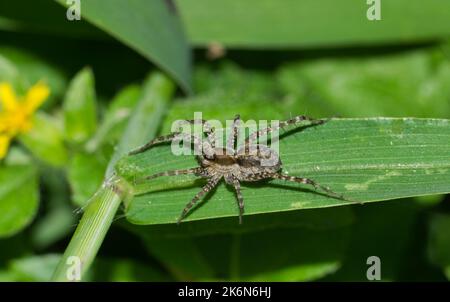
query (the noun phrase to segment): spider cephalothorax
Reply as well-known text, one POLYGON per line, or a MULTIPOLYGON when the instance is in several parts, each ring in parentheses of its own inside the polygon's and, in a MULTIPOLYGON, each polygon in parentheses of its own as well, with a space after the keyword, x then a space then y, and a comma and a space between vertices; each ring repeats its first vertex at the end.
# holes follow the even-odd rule
POLYGON ((308 178, 284 175, 280 173, 282 164, 278 154, 270 148, 264 145, 257 144, 257 138, 290 125, 303 121, 308 121, 313 125, 323 124, 326 120, 314 119, 303 116, 298 116, 285 121, 279 122, 277 126, 265 128, 250 134, 246 139, 242 147, 237 148, 236 143, 240 127, 240 116, 236 115, 232 126, 231 133, 225 147, 216 147, 216 139, 214 130, 206 120, 186 120, 185 122, 193 124, 200 123, 204 126, 204 133, 208 136, 204 142, 197 135, 184 133, 180 131, 169 135, 156 138, 145 145, 131 152, 130 155, 140 153, 159 143, 182 139, 191 141, 197 153, 197 158, 200 166, 188 169, 167 171, 148 176, 147 179, 152 179, 157 177, 187 174, 192 174, 208 179, 207 183, 184 208, 178 222, 182 220, 201 197, 214 188, 223 178, 226 183, 234 187, 239 207, 239 223, 242 223, 242 216, 244 212, 244 203, 240 187, 240 182, 252 182, 267 179, 278 179, 311 185, 316 189, 321 189, 333 197, 343 199, 342 196, 308 178))

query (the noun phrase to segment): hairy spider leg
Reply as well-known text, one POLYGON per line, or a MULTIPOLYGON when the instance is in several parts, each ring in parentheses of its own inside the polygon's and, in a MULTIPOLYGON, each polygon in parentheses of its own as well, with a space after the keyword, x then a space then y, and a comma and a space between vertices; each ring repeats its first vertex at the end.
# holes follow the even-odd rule
POLYGON ((261 136, 266 135, 271 132, 288 126, 294 124, 304 121, 308 121, 311 122, 311 125, 316 125, 325 123, 329 119, 316 119, 301 115, 300 116, 296 116, 288 120, 279 122, 278 126, 272 127, 268 127, 255 132, 248 136, 246 140, 245 141, 245 150, 248 151, 250 145, 254 145, 254 143, 257 139, 257 138, 261 136))
POLYGON ((239 224, 242 224, 242 217, 244 213, 244 202, 243 197, 242 195, 239 181, 237 179, 233 179, 233 183, 236 193, 239 209, 239 224))
POLYGON ((320 189, 328 194, 329 196, 343 200, 347 200, 342 196, 344 195, 337 193, 333 191, 327 187, 323 186, 312 180, 308 178, 305 178, 293 176, 284 175, 279 173, 272 174, 272 178, 279 179, 287 181, 305 184, 312 185, 316 190, 320 189))
POLYGON ((199 175, 201 175, 203 171, 203 168, 201 167, 197 167, 193 168, 176 170, 172 170, 158 173, 145 177, 145 179, 149 180, 154 179, 159 177, 168 176, 186 175, 190 174, 199 175))
MULTIPOLYGON (((215 147, 216 139, 215 129, 211 125, 207 120, 201 119, 193 119, 189 120, 182 120, 178 122, 183 123, 188 123, 192 125, 198 124, 199 123, 202 125, 203 129, 202 133, 206 133, 207 137, 206 139, 206 143, 202 144, 202 150, 199 150, 201 151, 197 153, 197 158, 201 163, 203 155, 204 156, 208 157, 206 158, 210 158, 213 156, 215 147), (206 152, 201 152, 204 151, 206 152)), ((195 150, 198 151, 198 149, 195 150)))
MULTIPOLYGON (((128 155, 133 155, 144 152, 145 151, 153 147, 153 146, 161 143, 173 141, 173 140, 182 138, 183 140, 187 140, 191 141, 192 140, 194 145, 194 149, 198 152, 200 153, 197 154, 202 154, 202 146, 201 141, 196 135, 192 135, 187 133, 181 133, 177 132, 165 136, 161 136, 156 138, 152 140, 146 144, 128 153, 128 155)), ((205 146, 209 149, 211 146, 209 145, 205 146)), ((211 152, 214 150, 207 150, 211 152)))
POLYGON ((236 153, 235 144, 237 140, 238 135, 240 130, 239 125, 240 127, 240 116, 241 115, 237 114, 234 119, 230 133, 229 137, 227 141, 227 150, 233 150, 233 155, 236 153))
POLYGON ((180 224, 182 219, 184 219, 189 211, 197 202, 200 198, 208 192, 212 190, 218 183, 220 179, 221 178, 211 178, 208 182, 202 189, 201 191, 197 193, 191 201, 187 204, 186 205, 177 221, 177 224, 180 224))
POLYGON ((202 124, 204 132, 207 134, 207 140, 213 150, 215 147, 216 138, 215 134, 215 130, 207 120, 202 119, 197 120, 193 119, 194 120, 185 120, 182 122, 187 122, 191 124, 195 124, 199 122, 202 124))

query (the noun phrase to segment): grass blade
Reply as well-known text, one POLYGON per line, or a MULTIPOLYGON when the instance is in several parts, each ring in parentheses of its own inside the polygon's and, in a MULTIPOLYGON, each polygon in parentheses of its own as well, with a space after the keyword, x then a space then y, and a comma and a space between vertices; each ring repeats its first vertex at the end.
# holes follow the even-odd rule
MULTIPOLYGON (((381 118, 372 119, 335 119, 323 125, 287 133, 280 141, 280 154, 283 164, 284 173, 312 178, 353 200, 367 202, 450 192, 450 121, 445 119, 381 118)), ((166 144, 137 155, 125 157, 116 164, 117 173, 134 184, 136 196, 127 207, 126 213, 129 221, 136 224, 155 224, 174 223, 187 202, 196 194, 203 182, 191 176, 166 177, 145 182, 139 181, 145 176, 162 171, 192 167, 198 165, 192 156, 174 156, 166 144)), ((348 204, 350 202, 331 198, 313 191, 308 187, 276 181, 263 184, 243 185, 243 193, 247 215, 312 208, 321 208, 348 204)), ((193 211, 185 220, 196 220, 232 216, 236 216, 238 212, 233 191, 222 183, 207 199, 199 209, 193 211)))

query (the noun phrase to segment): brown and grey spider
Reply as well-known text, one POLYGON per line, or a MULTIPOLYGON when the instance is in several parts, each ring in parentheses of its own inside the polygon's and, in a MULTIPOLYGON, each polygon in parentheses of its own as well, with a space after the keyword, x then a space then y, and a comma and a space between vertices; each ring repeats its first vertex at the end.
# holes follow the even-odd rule
POLYGON ((253 182, 268 179, 277 179, 304 184, 311 185, 316 189, 321 189, 332 197, 345 200, 342 195, 338 194, 308 178, 292 176, 281 174, 282 163, 277 153, 269 147, 255 143, 259 137, 263 136, 292 124, 304 121, 309 121, 311 125, 318 125, 328 121, 323 119, 314 119, 304 116, 297 116, 288 120, 279 122, 277 126, 268 127, 252 133, 246 138, 243 146, 237 150, 235 146, 240 128, 240 116, 236 114, 230 134, 225 147, 215 147, 216 139, 214 129, 206 120, 189 120, 183 121, 192 124, 201 123, 207 137, 204 142, 195 134, 183 133, 181 130, 168 135, 159 137, 140 147, 130 152, 129 155, 139 154, 157 144, 181 139, 193 142, 194 148, 197 152, 197 160, 201 166, 188 169, 167 171, 149 176, 145 179, 152 179, 163 176, 171 176, 187 174, 192 174, 208 179, 207 183, 184 208, 177 222, 179 224, 201 197, 214 188, 223 178, 227 184, 233 186, 235 190, 239 208, 239 223, 241 224, 244 211, 244 202, 240 186, 240 182, 253 182), (272 159, 272 165, 262 165, 261 161, 272 159))

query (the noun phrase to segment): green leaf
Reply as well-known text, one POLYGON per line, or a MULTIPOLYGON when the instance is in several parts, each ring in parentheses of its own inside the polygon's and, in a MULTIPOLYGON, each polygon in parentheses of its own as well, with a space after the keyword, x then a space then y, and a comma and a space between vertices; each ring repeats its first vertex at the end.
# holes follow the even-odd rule
POLYGON ((236 217, 229 217, 212 220, 212 219, 192 221, 193 222, 178 225, 174 224, 146 225, 135 225, 123 223, 124 227, 134 233, 146 239, 154 239, 163 240, 171 238, 175 238, 186 239, 217 234, 242 234, 287 228, 302 228, 318 230, 327 230, 344 227, 350 225, 354 219, 353 214, 350 207, 340 207, 336 208, 327 208, 305 211, 296 211, 272 213, 267 213, 260 215, 252 215, 247 218, 244 224, 240 225, 236 223, 236 217))
MULTIPOLYGON (((381 281, 405 281, 400 274, 402 266, 411 266, 410 258, 405 255, 416 254, 420 252, 416 250, 411 250, 410 241, 420 235, 415 228, 417 223, 419 214, 419 208, 412 199, 400 199, 388 203, 378 204, 368 204, 361 207, 355 206, 354 224, 351 227, 350 243, 347 248, 344 260, 341 268, 333 275, 324 280, 329 281, 333 280, 358 282, 367 281, 367 269, 371 266, 366 264, 368 257, 373 256, 378 256, 381 260, 381 281)), ((424 277, 417 276, 419 280, 424 280, 424 277)), ((408 276, 410 281, 415 276, 408 276)))
POLYGON ((195 96, 188 98, 181 98, 176 100, 171 107, 166 119, 167 123, 163 123, 161 130, 164 133, 171 131, 171 122, 180 119, 194 119, 193 112, 201 112, 204 118, 221 118, 225 119, 238 113, 244 116, 254 119, 258 119, 277 118, 281 119, 289 115, 290 106, 280 99, 280 93, 272 75, 268 73, 251 70, 245 70, 233 63, 229 62, 225 62, 220 65, 219 73, 216 69, 202 67, 197 70, 194 78, 196 86, 195 87, 198 92, 195 96))
MULTIPOLYGON (((93 266, 92 270, 84 281, 130 282, 137 281, 168 281, 169 278, 153 267, 128 259, 119 258, 113 259, 99 259, 93 266)), ((59 254, 46 254, 37 256, 25 257, 12 260, 9 264, 9 271, 14 279, 4 281, 27 281, 38 282, 49 281, 52 273, 61 257, 59 254)))
POLYGON ((86 204, 103 182, 105 170, 107 166, 107 159, 98 154, 80 152, 75 154, 71 159, 68 168, 68 178, 72 192, 72 200, 76 205, 83 206, 86 204))
POLYGON ((447 118, 450 114, 450 89, 447 84, 450 80, 450 63, 438 48, 429 49, 375 56, 339 58, 326 58, 295 63, 284 66, 278 72, 277 77, 287 98, 294 99, 293 108, 301 108, 312 115, 322 114, 329 115, 343 115, 351 117, 369 117, 384 116, 401 117, 405 116, 422 117, 436 117, 447 118))
POLYGON ((0 59, 0 80, 6 80, 12 82, 17 90, 18 94, 24 94, 33 85, 40 81, 44 81, 50 88, 50 94, 49 99, 44 102, 43 106, 46 108, 55 103, 62 95, 66 88, 66 78, 60 68, 44 60, 38 56, 22 49, 10 47, 0 47, 0 56, 5 59, 0 59), (9 64, 3 60, 9 60, 9 64), (3 70, 7 67, 7 71, 3 70), (3 73, 3 78, 1 73, 3 73))
MULTIPOLYGON (((190 67, 190 49, 184 37, 179 20, 174 10, 167 1, 159 0, 152 1, 130 0, 125 2, 121 0, 97 0, 83 2, 81 10, 82 17, 128 46, 132 48, 170 74, 180 85, 184 89, 189 92, 191 91, 190 67)), ((66 1, 62 0, 57 0, 60 4, 67 5, 66 1)))
POLYGON ((31 282, 48 281, 54 268, 59 260, 60 256, 55 254, 48 254, 46 255, 34 256, 21 258, 12 260, 9 264, 10 270, 15 275, 15 280, 8 280, 11 281, 20 281, 31 282))
POLYGON ((125 129, 122 134, 120 141, 108 165, 106 176, 108 178, 113 171, 116 161, 130 150, 139 146, 145 143, 156 135, 162 118, 164 116, 171 101, 171 96, 174 90, 174 83, 164 75, 160 73, 155 73, 148 76, 143 85, 140 98, 125 129))
POLYGON ((164 225, 140 226, 124 224, 126 228, 137 234, 143 239, 150 254, 155 257, 180 280, 231 280, 300 281, 317 279, 336 270, 341 265, 344 249, 348 242, 348 226, 353 222, 353 216, 349 207, 334 209, 322 209, 311 211, 298 211, 248 216, 243 225, 237 225, 235 217, 216 220, 205 220, 179 225, 164 225), (258 250, 257 258, 253 251, 258 250), (308 242, 307 247, 303 242, 308 242))
POLYGON ((86 148, 89 152, 93 152, 101 145, 105 143, 109 143, 113 144, 117 142, 125 128, 133 109, 138 101, 142 91, 138 85, 130 85, 123 89, 114 97, 105 113, 96 133, 89 141, 86 146, 86 148))
POLYGON ((6 157, 4 160, 5 165, 7 166, 22 165, 27 165, 33 162, 32 158, 29 155, 27 151, 26 151, 22 148, 16 145, 12 145, 9 149, 6 157))
POLYGON ((42 35, 49 35, 53 36, 57 35, 67 37, 94 39, 108 40, 106 35, 95 27, 86 22, 81 21, 75 22, 69 22, 65 17, 66 13, 65 8, 53 1, 43 0, 35 0, 27 3, 27 8, 25 11, 23 8, 24 3, 20 1, 10 2, 11 3, 0 2, 0 27, 3 31, 22 32, 32 33, 42 35), (34 13, 39 10, 39 14, 34 13))
MULTIPOLYGON (((311 178, 352 200, 361 202, 378 201, 398 198, 450 192, 450 129, 448 120, 430 119, 402 119, 379 118, 375 119, 334 119, 323 125, 307 128, 302 131, 287 132, 280 141, 280 153, 284 173, 311 178)), ((173 156, 170 146, 162 145, 137 155, 124 157, 116 166, 116 172, 135 186, 135 196, 126 209, 127 220, 136 224, 155 224, 174 223, 185 206, 199 190, 204 181, 191 176, 163 177, 150 181, 142 181, 144 177, 159 172, 176 169, 181 169, 198 166, 193 156, 173 156)), ((328 197, 305 186, 277 181, 266 183, 244 184, 243 191, 247 215, 312 208, 317 208, 351 204, 351 202, 328 197)), ((222 183, 210 195, 200 208, 192 212, 185 220, 193 220, 232 216, 236 216, 238 212, 234 192, 222 183)))
POLYGON ((440 0, 428 0, 425 5, 422 0, 409 0, 381 1, 381 21, 369 21, 366 15, 370 6, 364 1, 343 0, 339 1, 329 0, 249 0, 245 1, 235 0, 221 0, 212 2, 207 0, 175 0, 183 21, 187 29, 187 35, 192 43, 203 46, 213 42, 218 42, 233 48, 262 48, 329 47, 355 45, 399 43, 408 43, 446 37, 450 34, 448 23, 450 16, 450 2, 440 0))
POLYGON ((32 232, 32 239, 33 243, 36 248, 41 249, 45 248, 67 236, 73 229, 75 224, 76 226, 77 220, 72 207, 66 206, 65 207, 61 206, 50 211, 44 216, 39 219, 33 227, 32 232))
POLYGON ((93 266, 87 277, 88 280, 110 282, 153 282, 170 281, 170 277, 160 271, 156 268, 144 263, 132 259, 116 258, 100 258, 93 266))
POLYGON ((11 81, 16 78, 18 74, 18 70, 17 69, 12 62, 5 57, 1 55, 0 56, 0 81, 11 81))
POLYGON ((429 231, 428 254, 429 259, 432 263, 440 267, 444 270, 446 276, 450 281, 450 234, 448 231, 450 228, 450 215, 446 214, 436 214, 431 217, 429 231))
POLYGON ((41 112, 36 114, 33 119, 33 126, 30 131, 22 134, 19 137, 20 142, 28 148, 33 155, 47 163, 57 166, 63 166, 67 161, 68 155, 67 150, 64 144, 62 126, 57 119, 47 114, 41 112))
POLYGON ((128 184, 114 174, 114 166, 117 160, 130 149, 142 144, 155 135, 161 120, 165 113, 175 88, 174 83, 167 77, 160 73, 153 73, 145 82, 141 96, 133 111, 126 128, 114 153, 109 162, 105 176, 105 180, 103 184, 92 197, 89 202, 72 239, 67 248, 52 277, 53 281, 67 281, 66 268, 66 260, 73 255, 79 256, 84 265, 81 272, 83 275, 89 268, 95 257, 121 203, 131 195, 130 188, 128 184))
POLYGON ((0 233, 0 237, 7 237, 15 234, 28 225, 33 219, 36 214, 38 207, 38 189, 36 168, 31 165, 6 166, 0 167, 0 233))
POLYGON ((65 133, 68 140, 76 143, 80 143, 84 142, 95 133, 97 125, 96 108, 96 101, 94 81, 94 76, 92 72, 89 68, 85 68, 78 73, 72 80, 65 97, 63 106, 64 114, 65 133))
POLYGON ((70 197, 69 191, 69 187, 67 183, 66 171, 59 169, 50 169, 48 168, 40 170, 40 187, 45 195, 45 201, 41 208, 39 219, 34 224, 29 234, 31 238, 31 242, 35 248, 41 251, 62 239, 72 232, 74 227, 77 223, 78 218, 73 209, 69 201, 70 197))
POLYGON ((348 238, 348 230, 344 229, 323 231, 300 228, 282 228, 242 234, 217 234, 195 238, 194 240, 169 238, 165 239, 149 239, 145 241, 152 254, 158 258, 182 280, 202 280, 263 281, 300 281, 313 280, 335 271, 339 267, 348 238))
POLYGON ((21 232, 6 238, 0 238, 0 246, 2 247, 0 251, 0 257, 1 269, 3 269, 5 264, 10 260, 14 258, 28 256, 33 250, 28 239, 27 240, 28 236, 25 232, 21 232))

